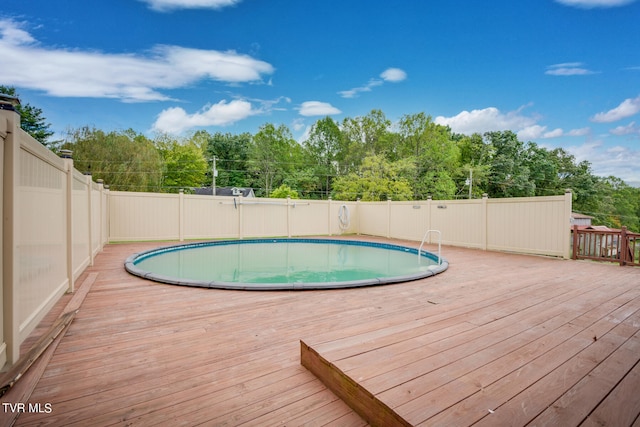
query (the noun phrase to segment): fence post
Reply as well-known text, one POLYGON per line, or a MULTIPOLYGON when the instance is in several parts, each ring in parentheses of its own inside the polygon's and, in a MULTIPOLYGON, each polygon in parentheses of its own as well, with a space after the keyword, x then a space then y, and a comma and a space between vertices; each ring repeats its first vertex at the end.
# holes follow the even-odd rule
POLYGON ((620 240, 621 238, 620 246, 621 254, 619 255, 620 257, 620 266, 622 266, 626 265, 627 261, 628 251, 628 246, 627 227, 623 226, 621 229, 620 240))
POLYGON ((100 229, 99 233, 100 243, 100 250, 102 250, 104 245, 105 239, 105 225, 105 221, 107 222, 110 220, 108 215, 103 215, 107 209, 103 205, 103 195, 105 191, 104 185, 104 181, 101 179, 97 179, 98 188, 100 197, 99 205, 100 229))
MULTIPOLYGON (((425 232, 427 230, 433 229, 432 224, 432 195, 428 195, 427 198, 427 214, 426 225, 424 229, 425 230, 420 230, 418 237, 419 238, 420 234, 425 232)), ((429 235, 429 242, 427 243, 431 243, 431 235, 429 235)))
POLYGON ((73 250, 73 178, 73 167, 72 150, 60 150, 60 157, 64 160, 66 179, 66 188, 65 192, 66 198, 66 249, 67 265, 68 293, 74 293, 73 250))
POLYGON ((184 189, 179 189, 179 195, 178 199, 179 203, 179 240, 180 242, 184 241, 184 189))
POLYGON ((360 235, 360 202, 361 202, 360 198, 357 198, 356 203, 356 207, 357 225, 357 231, 356 229, 357 235, 360 235))
POLYGON ((105 216, 104 223, 105 231, 104 236, 105 240, 103 241, 102 246, 110 242, 111 217, 111 210, 110 206, 111 204, 110 193, 110 189, 109 185, 104 185, 105 201, 106 201, 105 205, 105 216))
MULTIPOLYGON (((0 164, 3 169, 0 173, 0 212, 3 212, 4 200, 4 193, 3 189, 4 183, 3 175, 4 173, 4 144, 7 133, 8 122, 4 115, 0 113, 0 164)), ((3 317, 5 308, 3 302, 3 297, 4 283, 3 272, 0 272, 0 309, 2 307, 3 315, 0 315, 0 367, 4 366, 7 360, 6 351, 6 346, 4 338, 4 322, 3 317)), ((3 244, 4 240, 3 235, 3 224, 4 220, 0 220, 0 266, 4 263, 3 244)))
POLYGON ((388 240, 391 236, 391 203, 392 199, 389 197, 387 200, 387 230, 386 237, 388 240))
POLYGON ((332 224, 331 220, 332 204, 332 198, 330 197, 328 197, 328 222, 328 233, 326 233, 330 236, 332 236, 332 224))
POLYGON ((90 263, 90 267, 94 265, 94 257, 92 239, 93 241, 93 222, 94 210, 92 198, 92 176, 89 174, 85 175, 85 179, 87 187, 88 203, 88 213, 87 211, 88 219, 88 247, 90 263))
MULTIPOLYGON (((563 232, 564 239, 563 243, 564 249, 563 259, 570 259, 571 254, 570 253, 571 227, 566 227, 567 221, 571 225, 572 201, 572 190, 568 188, 569 189, 565 189, 564 213, 563 216, 565 222, 562 226, 567 228, 565 228, 563 232)), ((575 252, 575 245, 574 250, 575 252)))
POLYGON ((287 211, 286 211, 287 231, 288 238, 291 238, 291 200, 290 196, 287 196, 287 200, 286 207, 287 211))
POLYGON ((241 193, 238 198, 238 202, 237 205, 239 226, 238 231, 239 229, 239 239, 243 239, 244 237, 243 222, 244 221, 243 214, 243 206, 242 199, 243 201, 243 196, 241 193))
POLYGON ((14 107, 20 104, 17 99, 10 100, 0 99, 0 119, 3 123, 0 127, 3 142, 2 157, 2 213, 2 283, 2 335, 3 340, 0 344, 0 357, 10 365, 17 361, 20 354, 18 304, 18 298, 19 262, 17 254, 19 221, 18 208, 18 191, 20 172, 20 144, 18 135, 20 128, 20 115, 16 112, 14 107))
POLYGON ((481 235, 482 243, 482 249, 487 251, 488 243, 488 194, 483 192, 481 201, 482 205, 482 231, 481 235))

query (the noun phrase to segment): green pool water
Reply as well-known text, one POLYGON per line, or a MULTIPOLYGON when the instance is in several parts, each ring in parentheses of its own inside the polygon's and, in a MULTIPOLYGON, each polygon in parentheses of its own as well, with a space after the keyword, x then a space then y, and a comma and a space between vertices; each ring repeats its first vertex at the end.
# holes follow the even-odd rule
POLYGON ((258 284, 266 284, 268 289, 306 287, 343 287, 389 283, 425 277, 434 274, 443 267, 436 256, 428 253, 419 255, 415 249, 398 246, 365 242, 313 239, 258 240, 223 242, 213 242, 205 244, 178 246, 140 254, 128 260, 133 274, 169 283, 211 287, 259 288, 258 284))

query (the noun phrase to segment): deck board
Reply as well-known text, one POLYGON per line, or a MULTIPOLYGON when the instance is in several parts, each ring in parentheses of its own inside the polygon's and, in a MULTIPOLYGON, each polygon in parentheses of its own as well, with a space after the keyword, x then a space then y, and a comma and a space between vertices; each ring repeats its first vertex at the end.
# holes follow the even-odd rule
MULTIPOLYGON (((523 425, 535 419, 572 425, 580 424, 639 425, 640 399, 634 391, 640 386, 640 268, 444 247, 443 251, 451 266, 439 276, 405 284, 346 290, 248 292, 190 288, 153 283, 130 275, 122 268, 126 256, 159 245, 150 243, 108 245, 84 275, 97 274, 94 283, 33 392, 30 403, 51 403, 53 413, 21 413, 15 425, 129 425, 364 426, 368 422, 326 385, 327 377, 350 378, 354 393, 385 403, 391 425, 408 419, 407 425, 523 425), (325 378, 301 367, 301 357, 313 357, 320 367, 336 370, 325 378), (309 346, 309 354, 301 356, 301 340, 309 346)), ((36 330, 45 330, 69 295, 64 297, 36 330)), ((393 242, 416 247, 416 242, 393 242)))

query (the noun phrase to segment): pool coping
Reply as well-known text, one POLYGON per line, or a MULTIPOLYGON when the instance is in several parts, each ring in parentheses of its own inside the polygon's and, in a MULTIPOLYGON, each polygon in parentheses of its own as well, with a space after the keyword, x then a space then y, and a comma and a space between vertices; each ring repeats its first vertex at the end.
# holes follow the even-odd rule
MULTIPOLYGON (((235 290, 302 290, 339 289, 386 285, 417 280, 433 276, 447 270, 449 262, 440 256, 439 263, 422 272, 400 276, 336 282, 282 283, 244 283, 213 281, 205 281, 170 277, 140 269, 135 265, 136 261, 158 254, 189 248, 224 245, 262 243, 270 242, 275 243, 319 243, 340 244, 375 247, 413 253, 418 255, 418 249, 393 244, 354 240, 322 238, 262 238, 258 239, 235 239, 194 242, 160 247, 133 254, 125 260, 124 265, 126 271, 133 275, 146 279, 166 284, 204 288, 235 290)), ((438 256, 430 252, 422 250, 419 255, 438 262, 438 256)))

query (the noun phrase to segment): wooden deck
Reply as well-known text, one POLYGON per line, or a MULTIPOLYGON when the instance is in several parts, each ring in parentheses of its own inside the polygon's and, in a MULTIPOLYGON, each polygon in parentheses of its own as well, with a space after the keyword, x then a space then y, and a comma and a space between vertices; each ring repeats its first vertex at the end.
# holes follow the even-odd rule
MULTIPOLYGON (((126 274, 122 263, 129 254, 153 247, 158 243, 109 245, 78 283, 89 277, 96 278, 77 315, 57 347, 30 399, 30 403, 50 404, 50 413, 21 413, 15 425, 89 426, 302 425, 360 426, 375 422, 420 425, 581 425, 640 426, 640 268, 444 247, 443 254, 451 263, 448 271, 435 277, 404 284, 348 290, 247 292, 190 288, 158 284, 126 274), (301 365, 301 358, 316 375, 301 365)), ((69 297, 65 297, 45 320, 43 328, 60 314, 69 297)), ((399 242, 416 247, 416 242, 399 242)))

